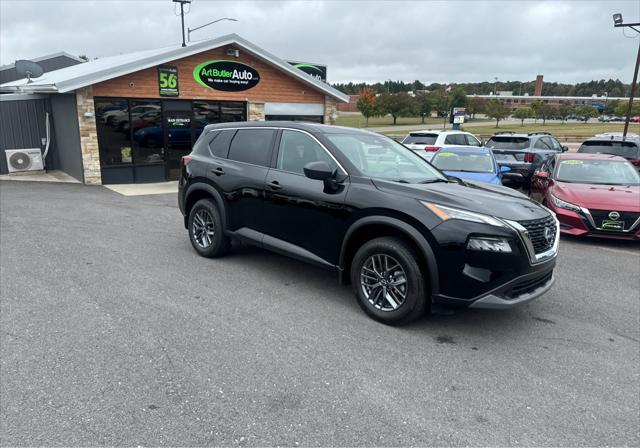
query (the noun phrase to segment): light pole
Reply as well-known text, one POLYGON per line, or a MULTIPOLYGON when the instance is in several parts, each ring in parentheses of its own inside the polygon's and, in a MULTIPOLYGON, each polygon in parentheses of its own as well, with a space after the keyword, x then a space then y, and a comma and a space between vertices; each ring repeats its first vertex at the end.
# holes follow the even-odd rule
MULTIPOLYGON (((628 129, 633 103, 634 97, 636 92, 638 73, 639 68, 640 64, 640 43, 639 41, 636 63, 633 78, 630 95, 625 122, 623 133, 623 141, 625 141, 628 129)), ((628 27, 639 33, 640 33, 640 30, 635 27, 640 27, 640 23, 623 23, 622 14, 618 13, 613 14, 614 27, 628 27)))
POLYGON ((237 19, 224 17, 205 24, 192 29, 188 27, 187 34, 187 39, 190 43, 190 34, 195 31, 218 22, 226 20, 231 21, 238 21, 237 19))
POLYGON ((173 0, 174 3, 179 3, 180 5, 181 26, 182 30, 182 47, 186 47, 185 37, 184 20, 184 4, 190 4, 192 0, 173 0))
POLYGON ((494 95, 497 96, 497 87, 498 77, 495 77, 494 80, 495 80, 494 89, 494 95))

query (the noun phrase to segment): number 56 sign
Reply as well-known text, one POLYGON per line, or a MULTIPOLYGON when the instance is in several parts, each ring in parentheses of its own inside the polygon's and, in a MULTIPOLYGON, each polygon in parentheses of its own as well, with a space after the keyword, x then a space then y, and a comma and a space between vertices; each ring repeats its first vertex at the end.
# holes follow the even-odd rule
POLYGON ((171 66, 162 66, 158 68, 159 94, 161 96, 179 96, 178 81, 178 74, 177 67, 171 66))

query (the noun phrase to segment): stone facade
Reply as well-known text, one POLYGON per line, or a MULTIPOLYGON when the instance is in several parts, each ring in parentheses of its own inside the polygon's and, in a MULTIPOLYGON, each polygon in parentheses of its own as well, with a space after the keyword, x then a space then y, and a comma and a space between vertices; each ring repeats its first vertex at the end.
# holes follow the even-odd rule
POLYGON ((248 102, 248 121, 265 121, 265 103, 261 102, 248 102))
POLYGON ((101 173, 96 124, 92 87, 90 86, 76 90, 76 102, 79 127, 82 158, 84 174, 84 183, 89 184, 101 184, 101 173))
POLYGON ((335 124, 335 119, 332 117, 335 117, 337 113, 337 109, 336 100, 329 96, 325 96, 324 109, 324 124, 328 124, 332 125, 335 124))

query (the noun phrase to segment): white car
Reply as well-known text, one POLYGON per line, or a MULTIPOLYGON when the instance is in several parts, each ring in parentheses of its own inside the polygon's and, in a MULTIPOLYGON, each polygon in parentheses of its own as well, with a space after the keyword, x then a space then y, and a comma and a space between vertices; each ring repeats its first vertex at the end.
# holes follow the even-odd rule
POLYGON ((478 147, 482 146, 482 142, 471 133, 461 131, 445 130, 439 131, 437 130, 414 131, 407 135, 402 142, 402 144, 413 150, 419 155, 429 161, 438 150, 445 147, 473 146, 478 147))

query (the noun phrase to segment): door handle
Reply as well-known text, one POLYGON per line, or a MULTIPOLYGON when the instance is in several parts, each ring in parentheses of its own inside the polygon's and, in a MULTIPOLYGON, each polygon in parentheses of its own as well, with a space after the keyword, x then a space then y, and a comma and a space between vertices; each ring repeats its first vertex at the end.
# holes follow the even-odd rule
POLYGON ((269 182, 268 185, 271 189, 275 190, 279 190, 283 187, 279 184, 279 182, 274 180, 274 181, 269 182))
POLYGON ((222 167, 218 167, 216 168, 211 170, 213 174, 217 175, 218 176, 225 174, 225 172, 223 168, 222 167))

